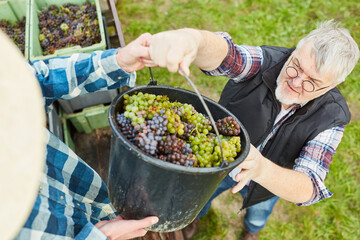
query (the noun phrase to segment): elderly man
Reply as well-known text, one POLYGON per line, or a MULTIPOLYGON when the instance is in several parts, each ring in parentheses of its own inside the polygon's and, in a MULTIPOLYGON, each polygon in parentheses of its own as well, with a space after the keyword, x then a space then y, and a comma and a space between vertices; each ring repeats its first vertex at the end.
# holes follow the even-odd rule
MULTIPOLYGON (((198 216, 204 216, 210 207, 211 200, 225 190, 232 188, 233 193, 240 192, 244 199, 242 210, 246 209, 244 220, 245 228, 244 239, 257 239, 259 232, 265 225, 279 197, 303 207, 332 196, 324 183, 333 155, 343 135, 345 125, 350 121, 350 113, 344 98, 336 87, 351 73, 359 58, 359 48, 346 29, 340 28, 333 20, 321 24, 297 44, 296 48, 289 49, 282 47, 263 46, 257 47, 234 44, 228 33, 212 33, 207 31, 191 29, 183 29, 158 33, 152 37, 150 48, 151 63, 167 68, 172 72, 178 71, 180 67, 189 75, 189 66, 192 62, 206 74, 213 76, 225 76, 230 79, 223 90, 219 103, 234 113, 247 129, 252 145, 248 158, 234 170, 223 181, 198 216)), ((187 237, 193 233, 191 225, 183 231, 187 237)))

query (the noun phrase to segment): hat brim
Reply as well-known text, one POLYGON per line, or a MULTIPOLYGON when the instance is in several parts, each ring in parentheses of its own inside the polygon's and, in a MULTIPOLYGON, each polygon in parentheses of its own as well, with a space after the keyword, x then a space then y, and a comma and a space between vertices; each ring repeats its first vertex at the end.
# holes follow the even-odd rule
POLYGON ((34 204, 38 191, 41 175, 44 169, 46 138, 44 104, 39 84, 31 68, 26 62, 20 51, 15 45, 4 33, 0 31, 0 190, 1 194, 0 215, 0 232, 3 239, 9 239, 14 237, 25 222, 29 215, 34 204))

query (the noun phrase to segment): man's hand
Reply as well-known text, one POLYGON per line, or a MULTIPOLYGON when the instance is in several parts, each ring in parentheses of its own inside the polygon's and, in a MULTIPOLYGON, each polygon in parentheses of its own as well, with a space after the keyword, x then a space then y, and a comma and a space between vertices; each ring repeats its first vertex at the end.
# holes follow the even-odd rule
POLYGON ((202 40, 202 34, 198 30, 186 28, 182 29, 162 32, 156 34, 152 36, 150 47, 150 55, 153 62, 154 63, 161 67, 166 67, 171 72, 177 72, 180 66, 188 76, 190 72, 189 67, 194 60, 197 54, 200 44, 202 40))
POLYGON ((264 168, 264 164, 267 159, 263 157, 259 151, 252 145, 251 144, 249 153, 246 159, 240 164, 238 166, 241 170, 241 172, 237 174, 235 178, 238 183, 234 188, 233 186, 232 192, 235 193, 241 190, 250 180, 255 180, 253 181, 259 182, 262 175, 262 172, 264 168))
POLYGON ((233 194, 239 191, 251 180, 253 180, 274 194, 288 201, 296 203, 303 203, 309 201, 312 197, 314 190, 311 179, 305 173, 282 167, 265 158, 252 144, 247 158, 237 167, 242 169, 240 173, 235 176, 235 180, 239 182, 232 190, 233 194))
MULTIPOLYGON (((118 64, 123 70, 127 72, 131 72, 136 71, 141 69, 145 66, 144 64, 144 60, 150 60, 149 49, 151 34, 149 33, 145 33, 141 35, 138 38, 131 42, 123 48, 119 49, 116 55, 116 59, 118 64)), ((149 66, 152 64, 148 64, 149 66)))
POLYGON ((139 220, 125 220, 120 216, 112 220, 108 221, 103 221, 99 222, 95 225, 100 231, 104 233, 105 236, 111 240, 121 240, 130 239, 143 236, 145 235, 147 231, 145 228, 150 226, 158 222, 158 217, 149 217, 139 220))

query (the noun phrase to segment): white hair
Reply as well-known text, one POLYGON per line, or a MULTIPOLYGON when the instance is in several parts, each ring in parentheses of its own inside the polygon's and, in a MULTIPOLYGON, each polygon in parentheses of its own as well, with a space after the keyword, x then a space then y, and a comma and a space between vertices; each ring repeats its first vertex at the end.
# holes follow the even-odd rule
POLYGON ((348 30, 343 28, 338 27, 338 23, 333 20, 331 20, 318 24, 316 29, 311 32, 305 37, 299 41, 296 48, 298 49, 308 42, 312 43, 312 51, 315 55, 317 72, 320 74, 325 73, 332 73, 335 77, 334 83, 339 83, 346 80, 345 79, 351 72, 357 63, 359 58, 359 48, 357 44, 350 34, 348 30))

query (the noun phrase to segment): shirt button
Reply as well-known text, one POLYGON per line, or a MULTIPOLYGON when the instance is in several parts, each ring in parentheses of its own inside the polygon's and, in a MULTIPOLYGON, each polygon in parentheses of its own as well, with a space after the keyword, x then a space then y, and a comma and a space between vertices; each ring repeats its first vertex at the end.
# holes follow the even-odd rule
POLYGON ((80 204, 79 203, 75 203, 78 204, 76 205, 80 207, 80 204))
POLYGON ((60 195, 60 199, 62 199, 63 201, 64 197, 63 195, 62 195, 60 195))

